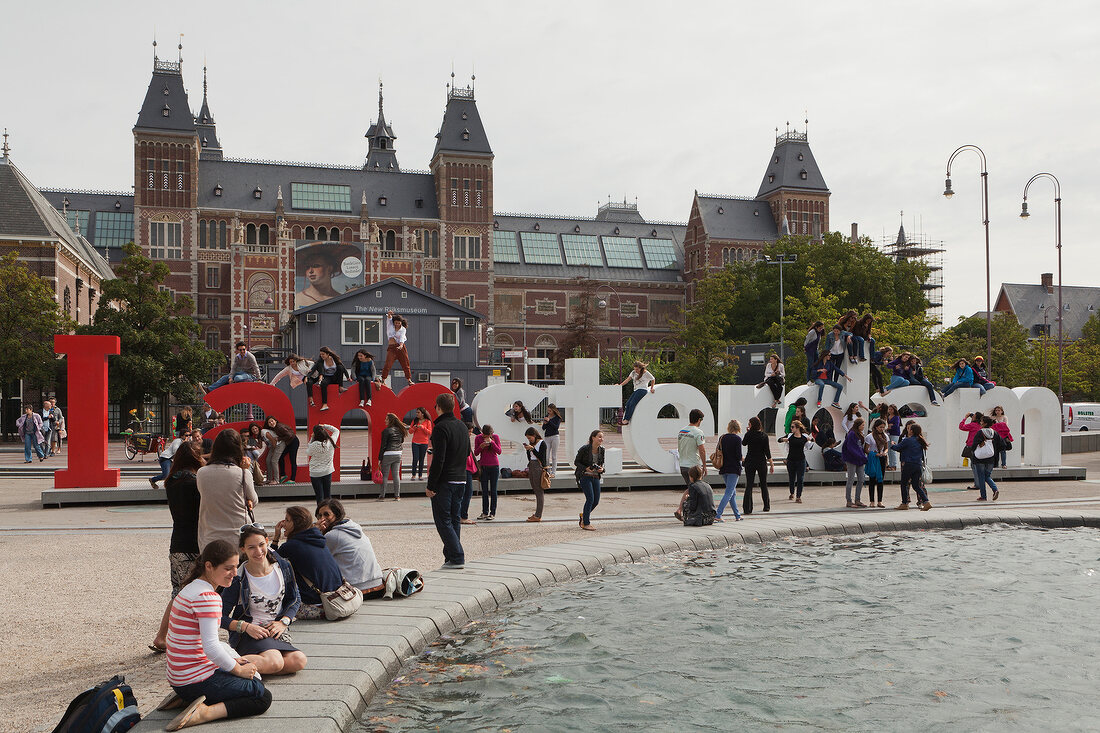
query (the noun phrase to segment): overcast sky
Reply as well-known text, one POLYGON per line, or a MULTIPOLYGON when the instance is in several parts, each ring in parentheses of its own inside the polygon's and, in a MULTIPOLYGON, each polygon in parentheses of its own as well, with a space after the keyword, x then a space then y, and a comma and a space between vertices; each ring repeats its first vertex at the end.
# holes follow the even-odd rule
POLYGON ((957 194, 950 202, 941 196, 947 157, 962 144, 981 145, 989 160, 993 298, 1001 282, 1038 282, 1040 272, 1055 271, 1052 187, 1037 182, 1030 195, 1031 220, 1018 219, 1023 186, 1034 172, 1054 172, 1064 186, 1064 283, 1095 286, 1099 256, 1085 223, 1100 216, 1100 151, 1096 132, 1100 98, 1100 10, 1093 2, 1063 0, 1046 6, 1032 2, 819 3, 651 2, 294 2, 87 3, 11 3, 5 10, 0 125, 9 128, 13 160, 40 186, 131 190, 132 129, 150 77, 154 28, 161 59, 175 59, 179 32, 183 34, 184 77, 195 111, 201 103, 203 59, 209 65, 211 109, 227 156, 348 164, 361 164, 366 152, 365 130, 376 115, 378 79, 385 81, 386 114, 397 135, 398 158, 405 169, 427 169, 452 67, 463 87, 475 72, 477 101, 494 153, 496 211, 594 215, 601 199, 637 200, 643 216, 685 222, 694 191, 755 196, 774 142, 775 128, 802 124, 808 110, 810 143, 831 192, 831 227, 847 233, 852 222, 874 239, 896 234, 899 223, 945 243, 945 321, 984 309, 984 255, 977 157, 960 156, 952 173, 957 194))

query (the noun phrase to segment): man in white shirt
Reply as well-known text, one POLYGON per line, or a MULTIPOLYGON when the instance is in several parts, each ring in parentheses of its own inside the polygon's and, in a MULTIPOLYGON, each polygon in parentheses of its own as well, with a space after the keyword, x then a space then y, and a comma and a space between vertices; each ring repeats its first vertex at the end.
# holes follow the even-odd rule
POLYGON ((407 339, 407 322, 400 316, 395 314, 391 311, 387 311, 386 332, 388 340, 386 361, 380 375, 382 380, 386 380, 395 360, 399 362, 403 369, 407 380, 410 384, 414 383, 406 345, 407 339))

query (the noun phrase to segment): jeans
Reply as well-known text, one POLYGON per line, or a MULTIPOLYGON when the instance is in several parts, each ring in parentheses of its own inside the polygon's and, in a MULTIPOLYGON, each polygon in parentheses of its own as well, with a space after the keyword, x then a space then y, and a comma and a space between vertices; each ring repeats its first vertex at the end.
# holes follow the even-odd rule
POLYGON ((425 464, 428 447, 428 444, 412 443, 412 466, 410 474, 410 478, 415 478, 424 479, 425 464))
POLYGON ((912 386, 924 386, 928 392, 929 400, 932 404, 937 404, 937 395, 932 383, 925 378, 920 380, 911 377, 909 381, 912 386))
POLYGON ((370 379, 366 377, 362 377, 357 379, 360 402, 371 400, 372 392, 372 383, 370 379))
POLYGON ((746 479, 746 483, 742 505, 742 511, 746 514, 751 514, 753 510, 752 490, 755 476, 759 478, 761 499, 763 504, 763 511, 770 511, 770 499, 767 484, 767 466, 764 462, 757 464, 743 464, 746 479))
POLYGON ((796 460, 792 461, 789 458, 787 462, 788 480, 790 494, 797 498, 801 498, 804 486, 804 479, 806 468, 806 464, 805 460, 800 461, 796 460))
POLYGON ((28 434, 24 436, 24 445, 25 461, 30 463, 31 459, 32 449, 39 458, 44 458, 45 455, 40 444, 37 442, 35 434, 28 434))
POLYGON ((296 481, 297 461, 297 451, 300 446, 300 442, 298 438, 294 436, 285 446, 282 455, 279 460, 280 474, 289 477, 291 481, 296 481))
POLYGON ((321 502, 331 498, 332 473, 322 476, 311 476, 310 479, 315 495, 316 501, 319 506, 321 502))
POLYGON ((765 380, 765 384, 769 387, 773 395, 773 399, 777 402, 783 397, 785 378, 777 375, 773 375, 765 380))
POLYGON ((530 460, 528 464, 528 476, 530 485, 535 496, 536 506, 533 516, 541 518, 544 507, 544 496, 545 492, 541 484, 542 474, 546 470, 538 459, 536 458, 530 460))
POLYGON ((473 473, 467 470, 466 475, 466 479, 465 488, 461 504, 460 519, 467 520, 468 516, 469 506, 471 502, 473 493, 473 473))
POLYGON ((644 388, 640 388, 633 391, 626 403, 623 419, 624 421, 628 421, 631 419, 637 405, 644 396, 648 393, 648 389, 644 388))
POLYGON ((819 387, 817 402, 819 406, 823 396, 824 389, 826 385, 835 387, 836 391, 833 403, 838 403, 843 389, 842 385, 833 380, 827 379, 816 379, 815 382, 819 387))
POLYGON ((55 431, 44 426, 41 430, 43 436, 42 449, 44 454, 48 456, 53 454, 52 445, 52 438, 55 433, 55 431))
POLYGON ((859 503, 860 501, 864 478, 864 470, 862 465, 845 462, 847 471, 846 484, 846 504, 859 503), (853 482, 855 485, 855 497, 853 503, 852 492, 853 482))
POLYGON ((886 387, 886 391, 890 391, 906 386, 910 386, 910 381, 904 377, 896 374, 891 377, 891 380, 886 387))
POLYGON ((500 471, 500 466, 488 466, 482 465, 480 481, 481 485, 482 509, 482 514, 489 516, 495 516, 497 505, 497 488, 500 471))
POLYGON ((339 374, 331 376, 324 376, 320 382, 320 389, 322 405, 326 405, 328 401, 328 390, 329 386, 335 386, 339 388, 342 384, 342 380, 339 374))
MULTIPOLYGON (((897 467, 897 451, 888 450, 888 465, 891 470, 897 467)), ((896 445, 900 439, 900 435, 888 435, 889 445, 896 445)))
POLYGON ((942 394, 945 398, 957 389, 964 387, 973 387, 978 389, 980 395, 984 395, 986 391, 985 387, 979 384, 971 384, 969 385, 953 382, 943 389, 942 394))
POLYGON ((560 443, 560 436, 556 434, 555 435, 545 436, 544 440, 546 444, 548 457, 548 463, 547 468, 553 477, 556 473, 558 451, 560 443))
POLYGON ((980 492, 981 498, 986 499, 986 484, 991 490, 995 492, 999 490, 992 477, 992 472, 995 464, 991 461, 973 462, 978 483, 976 485, 980 492))
POLYGON ((600 477, 582 475, 579 480, 579 484, 584 494, 585 498, 581 521, 585 525, 589 525, 591 512, 598 506, 600 498, 600 477))
POLYGON ((218 668, 209 678, 199 682, 181 686, 173 686, 174 690, 185 702, 189 702, 201 696, 206 695, 205 705, 213 705, 219 703, 225 703, 227 714, 229 719, 262 714, 271 706, 271 695, 260 680, 242 678, 218 668))
POLYGON ((442 482, 433 487, 435 494, 431 497, 432 511, 436 529, 443 543, 443 554, 446 562, 461 565, 466 561, 460 539, 460 513, 465 488, 463 482, 454 483, 442 482))
POLYGON ((910 504, 910 488, 912 487, 915 491, 919 502, 923 504, 928 502, 928 496, 921 482, 922 465, 918 463, 909 463, 903 462, 901 465, 901 502, 904 504, 910 504))
POLYGON ((167 478, 171 470, 172 460, 171 458, 158 458, 161 470, 159 475, 153 477, 152 481, 160 481, 167 478))
POLYGON ((882 392, 884 388, 881 372, 877 364, 871 363, 869 366, 869 374, 873 385, 875 389, 875 391, 882 392))
POLYGON ((817 358, 817 350, 818 342, 816 341, 812 344, 804 347, 806 359, 806 379, 807 383, 813 383, 815 379, 812 367, 817 358))
POLYGON ((226 385, 231 381, 235 383, 240 382, 249 382, 256 381, 252 375, 246 372, 234 372, 230 374, 224 375, 213 383, 207 391, 211 391, 218 388, 226 385))
POLYGON ((847 346, 847 350, 849 357, 853 358, 857 357, 861 359, 865 359, 865 340, 861 337, 853 334, 851 337, 852 341, 847 346))
POLYGON ((737 508, 736 501, 736 487, 740 478, 740 474, 731 473, 722 475, 725 482, 725 491, 717 506, 716 519, 721 519, 723 511, 728 504, 734 514, 735 518, 740 519, 741 515, 737 508))
POLYGON ((995 455, 994 465, 1000 465, 1001 468, 1005 468, 1007 461, 1007 451, 1002 450, 997 452, 995 455))
POLYGON ((867 483, 869 498, 869 503, 872 504, 876 502, 876 487, 877 489, 877 502, 881 503, 883 499, 884 485, 883 477, 886 466, 886 458, 875 455, 871 455, 867 457, 870 466, 870 461, 878 461, 879 477, 874 479, 869 473, 867 483))
POLYGON ((382 475, 382 481, 380 498, 385 498, 387 478, 392 478, 394 489, 394 496, 400 499, 401 484, 400 473, 401 459, 401 455, 383 455, 380 460, 380 471, 382 475))
POLYGON ((266 459, 267 473, 266 475, 268 482, 273 483, 285 475, 281 469, 281 457, 286 447, 285 443, 279 441, 269 446, 266 459))

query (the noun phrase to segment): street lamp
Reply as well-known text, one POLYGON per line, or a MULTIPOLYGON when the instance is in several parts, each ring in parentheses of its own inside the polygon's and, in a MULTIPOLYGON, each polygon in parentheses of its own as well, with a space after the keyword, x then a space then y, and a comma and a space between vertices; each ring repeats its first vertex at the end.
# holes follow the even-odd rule
POLYGON ((785 352, 784 329, 783 323, 784 319, 784 302, 783 265, 786 263, 793 263, 797 261, 797 254, 779 254, 774 257, 764 256, 764 260, 767 265, 779 265, 779 281, 780 285, 779 289, 780 305, 780 362, 785 363, 785 352))
POLYGON ((611 309, 606 299, 612 295, 616 298, 616 307, 618 327, 618 349, 617 347, 619 381, 622 382, 622 350, 623 346, 622 337, 622 326, 621 299, 614 287, 605 284, 600 286, 601 289, 606 288, 610 293, 605 297, 601 298, 599 289, 596 295, 598 299, 597 304, 600 309, 606 309, 610 312, 611 309))
POLYGON ((527 345, 527 315, 528 311, 533 309, 536 307, 523 304, 523 347, 524 383, 529 384, 528 372, 529 362, 529 355, 527 345))
POLYGON ((488 325, 485 330, 485 334, 489 344, 490 351, 488 361, 490 365, 494 363, 494 344, 495 330, 492 325, 488 325))
POLYGON ((948 159, 947 166, 944 196, 949 199, 954 195, 951 179, 951 166, 956 157, 963 151, 974 151, 979 157, 981 162, 982 216, 985 233, 986 291, 986 367, 990 376, 992 372, 991 347, 992 338, 991 315, 990 274, 989 218, 988 211, 988 173, 986 156, 980 148, 974 145, 964 145, 955 150, 948 159))
MULTIPOLYGON (((1055 197, 1055 244, 1057 252, 1058 284, 1058 365, 1059 369, 1058 392, 1060 406, 1064 404, 1063 385, 1063 318, 1064 314, 1062 296, 1061 233, 1061 206, 1060 183, 1057 177, 1049 173, 1043 172, 1035 175, 1028 181, 1024 188, 1022 206, 1020 218, 1026 220, 1030 215, 1028 211, 1027 196, 1029 188, 1037 180, 1043 178, 1053 181, 1055 197)), ((1064 416, 1062 416, 1062 430, 1065 431, 1064 416)))

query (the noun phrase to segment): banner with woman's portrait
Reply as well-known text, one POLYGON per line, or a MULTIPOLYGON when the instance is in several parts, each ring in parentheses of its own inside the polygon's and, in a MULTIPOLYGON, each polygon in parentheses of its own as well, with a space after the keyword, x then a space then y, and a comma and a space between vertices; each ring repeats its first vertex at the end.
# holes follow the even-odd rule
POLYGON ((365 284, 364 257, 364 248, 362 243, 297 240, 295 247, 295 291, 294 308, 297 309, 316 304, 340 295, 365 284))

